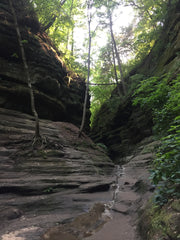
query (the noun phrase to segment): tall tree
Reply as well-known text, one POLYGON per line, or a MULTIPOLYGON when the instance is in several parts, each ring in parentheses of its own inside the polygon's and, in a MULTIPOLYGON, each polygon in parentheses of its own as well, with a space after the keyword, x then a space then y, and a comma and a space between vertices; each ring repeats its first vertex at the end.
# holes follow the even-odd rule
POLYGON ((165 0, 158 0, 154 1, 146 0, 123 0, 124 4, 127 6, 132 6, 136 12, 137 17, 136 21, 135 32, 134 30, 135 35, 134 42, 134 51, 136 55, 136 61, 141 61, 150 51, 154 45, 154 44, 158 38, 167 16, 168 9, 178 2, 180 0, 171 0, 173 1, 165 0))
MULTIPOLYGON (((122 65, 119 52, 118 51, 117 46, 114 35, 113 30, 112 14, 110 6, 109 5, 107 9, 107 13, 109 20, 109 24, 111 36, 112 42, 113 47, 112 50, 114 49, 118 64, 119 72, 120 72, 121 80, 123 91, 123 95, 127 94, 126 93, 126 90, 124 76, 122 68, 122 65)), ((119 87, 118 85, 117 87, 119 87)))
POLYGON ((53 0, 49 1, 39 0, 33 0, 34 5, 35 3, 35 8, 40 20, 40 21, 42 25, 42 31, 46 31, 51 27, 52 27, 55 22, 59 16, 60 15, 62 15, 63 11, 62 7, 66 2, 68 0, 53 0))
POLYGON ((116 81, 116 77, 117 77, 117 81, 119 77, 114 75, 114 70, 117 73, 115 64, 113 64, 112 47, 111 39, 109 37, 107 44, 100 49, 100 53, 96 62, 95 66, 92 70, 93 79, 93 83, 90 84, 91 98, 91 126, 93 126, 94 120, 94 118, 96 114, 99 110, 103 103, 110 98, 112 92, 117 85, 116 81))
POLYGON ((9 0, 9 3, 10 7, 13 17, 16 31, 19 45, 21 53, 21 55, 23 63, 26 76, 27 80, 27 84, 30 92, 31 108, 33 114, 35 119, 35 136, 34 142, 38 141, 41 139, 39 125, 39 120, 37 112, 35 107, 35 103, 33 89, 32 87, 30 75, 25 53, 24 49, 23 42, 20 31, 17 19, 17 14, 16 16, 15 8, 14 8, 12 0, 9 0))
POLYGON ((79 132, 79 137, 80 137, 84 128, 85 121, 86 117, 86 112, 87 104, 89 89, 90 72, 90 68, 91 60, 90 61, 91 55, 91 48, 92 34, 91 29, 92 13, 92 9, 93 1, 91 0, 87 0, 87 13, 88 29, 88 73, 86 87, 84 103, 83 108, 83 112, 81 124, 79 132))
MULTIPOLYGON (((72 13, 74 5, 74 0, 71 1, 71 2, 69 14, 70 21, 72 22, 72 28, 71 43, 71 48, 72 52, 71 50, 71 55, 73 55, 74 42, 73 41, 73 34, 74 30, 73 17, 72 13)), ((69 43, 70 33, 70 28, 68 28, 67 38, 66 49, 68 50, 69 43)))
POLYGON ((112 53, 113 59, 114 73, 117 86, 118 94, 120 98, 121 95, 119 85, 117 72, 116 68, 116 64, 114 50, 114 45, 112 41, 112 53))
POLYGON ((80 15, 82 12, 83 7, 82 1, 84 0, 53 0, 49 1, 45 0, 31 0, 34 4, 35 10, 39 18, 39 20, 42 26, 42 30, 45 30, 51 38, 56 46, 63 53, 64 53, 65 58, 70 58, 69 54, 73 56, 74 50, 74 29, 76 25, 76 16, 80 15))
POLYGON ((116 61, 117 61, 119 73, 120 73, 120 77, 122 86, 122 94, 125 95, 126 93, 126 89, 123 71, 122 66, 121 57, 120 59, 120 54, 118 51, 117 45, 114 34, 113 29, 113 22, 112 18, 113 12, 118 6, 119 8, 119 1, 103 0, 105 1, 96 0, 96 7, 101 10, 99 12, 100 22, 104 29, 105 28, 109 27, 112 45, 111 49, 112 49, 113 62, 114 66, 114 73, 116 77, 116 81, 118 90, 118 94, 120 95, 119 86, 119 82, 117 79, 116 64, 115 65, 116 61), (102 12, 101 9, 103 7, 107 8, 106 9, 106 10, 102 12))

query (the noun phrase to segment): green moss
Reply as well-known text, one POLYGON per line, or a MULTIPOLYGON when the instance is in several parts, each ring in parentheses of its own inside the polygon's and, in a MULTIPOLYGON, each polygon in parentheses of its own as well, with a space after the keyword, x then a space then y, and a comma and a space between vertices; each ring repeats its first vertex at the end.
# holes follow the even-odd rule
POLYGON ((147 204, 145 209, 140 213, 140 217, 138 227, 139 232, 143 240, 171 240, 171 239, 175 240, 179 240, 180 238, 180 231, 178 227, 179 227, 180 218, 179 214, 180 206, 180 200, 174 200, 169 203, 165 205, 161 208, 157 206, 151 201, 147 204))
POLYGON ((143 154, 149 153, 153 153, 156 152, 157 147, 159 147, 160 143, 159 141, 154 141, 149 144, 146 144, 143 148, 141 152, 143 154))
POLYGON ((171 208, 175 211, 180 212, 180 200, 176 200, 172 202, 171 208))
POLYGON ((102 151, 108 154, 108 149, 106 145, 102 143, 97 143, 97 148, 101 150, 99 151, 102 151))
POLYGON ((96 149, 95 146, 95 144, 94 143, 83 141, 85 142, 78 141, 73 144, 76 150, 82 151, 86 151, 86 149, 93 148, 91 149, 96 149))

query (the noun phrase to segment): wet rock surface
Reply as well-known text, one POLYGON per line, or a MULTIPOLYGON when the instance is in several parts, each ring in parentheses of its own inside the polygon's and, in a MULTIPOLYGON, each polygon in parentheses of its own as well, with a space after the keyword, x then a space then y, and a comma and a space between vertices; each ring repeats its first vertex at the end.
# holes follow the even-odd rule
POLYGON ((148 179, 149 175, 148 168, 149 170, 149 164, 153 158, 153 152, 154 146, 158 143, 149 138, 148 138, 143 141, 137 147, 135 152, 133 152, 131 156, 127 156, 123 161, 127 161, 125 165, 121 166, 116 166, 114 176, 115 181, 111 188, 111 201, 99 204, 95 204, 86 214, 83 214, 74 219, 70 223, 60 224, 59 226, 49 229, 43 236, 43 240, 54 240, 58 239, 65 240, 86 240, 125 240, 123 239, 132 240, 139 240, 140 238, 136 229, 137 225, 139 211, 144 208, 145 205, 152 194, 152 187, 148 179), (127 162, 130 157, 132 162, 127 162), (138 159, 142 159, 140 164, 138 159), (147 153, 148 155, 148 162, 147 159, 147 153))

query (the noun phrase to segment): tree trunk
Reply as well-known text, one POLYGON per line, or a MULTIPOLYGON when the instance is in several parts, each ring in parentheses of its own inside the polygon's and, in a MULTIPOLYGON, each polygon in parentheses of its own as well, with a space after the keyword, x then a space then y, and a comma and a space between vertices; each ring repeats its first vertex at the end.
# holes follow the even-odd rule
POLYGON ((45 25, 47 26, 43 26, 42 30, 43 32, 49 29, 54 23, 57 17, 55 14, 54 18, 53 16, 51 20, 48 24, 45 25))
POLYGON ((116 68, 115 57, 113 43, 112 44, 112 48, 113 62, 114 71, 116 83, 117 84, 117 88, 119 97, 121 96, 119 86, 117 72, 116 68))
POLYGON ((31 82, 29 71, 27 63, 24 49, 21 35, 17 20, 17 18, 14 7, 13 6, 12 0, 9 0, 10 8, 12 12, 14 20, 17 36, 20 48, 22 59, 24 67, 27 80, 27 84, 29 88, 30 94, 31 105, 31 109, 35 119, 35 138, 40 138, 39 121, 38 115, 36 110, 35 107, 34 95, 31 82))
MULTIPOLYGON (((48 29, 53 25, 57 18, 57 15, 54 15, 53 13, 52 18, 49 23, 45 24, 47 25, 42 27, 42 31, 50 30, 48 29)), ((67 0, 62 0, 60 3, 59 8, 61 8, 64 4, 66 1, 67 0)))
POLYGON ((65 54, 66 54, 68 50, 69 40, 69 33, 70 35, 69 31, 70 32, 68 28, 68 30, 66 42, 66 49, 65 54))
POLYGON ((72 29, 71 40, 71 56, 74 56, 74 25, 72 29))
POLYGON ((116 42, 114 37, 112 25, 113 25, 112 22, 112 16, 110 10, 108 10, 109 21, 111 36, 112 41, 116 56, 118 63, 118 67, 120 72, 121 80, 123 91, 123 95, 127 94, 126 93, 126 90, 124 78, 122 69, 120 57, 117 49, 116 42))
MULTIPOLYGON (((69 17, 72 22, 73 17, 72 14, 72 13, 74 5, 74 0, 72 0, 71 4, 69 17)), ((67 38, 66 49, 67 50, 69 50, 69 46, 70 32, 70 28, 68 28, 67 38)), ((72 26, 71 32, 72 30, 71 39, 72 41, 74 28, 74 23, 72 26)), ((72 49, 72 42, 71 44, 71 51, 72 49)), ((71 55, 72 56, 73 56, 72 52, 71 55)))
POLYGON ((63 0, 60 2, 60 6, 64 5, 64 4, 66 1, 67 0, 63 0))
MULTIPOLYGON (((71 41, 71 56, 73 56, 74 52, 74 22, 72 26, 71 41)), ((72 13, 74 5, 74 0, 72 0, 70 14, 71 20, 75 20, 74 19, 72 15, 72 13)))
POLYGON ((168 0, 168 2, 167 6, 170 7, 171 7, 172 3, 172 0, 168 0))
POLYGON ((89 9, 90 11, 91 5, 90 7, 90 3, 88 0, 88 14, 89 12, 88 19, 88 28, 89 36, 88 53, 88 74, 86 86, 85 96, 83 109, 83 113, 82 120, 79 132, 79 137, 80 137, 84 128, 85 121, 86 117, 86 111, 88 96, 89 91, 89 87, 90 71, 90 66, 91 60, 90 62, 91 46, 91 38, 92 40, 91 31, 91 15, 89 9))

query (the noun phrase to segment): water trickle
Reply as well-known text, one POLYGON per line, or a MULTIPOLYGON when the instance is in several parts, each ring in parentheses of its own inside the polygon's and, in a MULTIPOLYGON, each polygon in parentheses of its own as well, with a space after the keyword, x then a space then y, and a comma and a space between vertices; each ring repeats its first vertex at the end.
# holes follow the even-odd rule
POLYGON ((115 171, 115 176, 116 178, 115 183, 113 187, 113 201, 115 202, 117 197, 117 193, 118 194, 120 190, 119 191, 120 187, 120 179, 125 173, 124 174, 125 168, 123 166, 117 165, 116 164, 115 171))
POLYGON ((120 179, 125 173, 124 174, 125 168, 123 166, 117 165, 116 164, 114 172, 115 178, 115 180, 114 185, 113 183, 111 187, 112 193, 112 200, 104 204, 105 208, 103 215, 104 216, 109 217, 107 218, 112 218, 112 216, 111 211, 117 199, 117 196, 120 191, 120 186, 121 182, 120 179))

